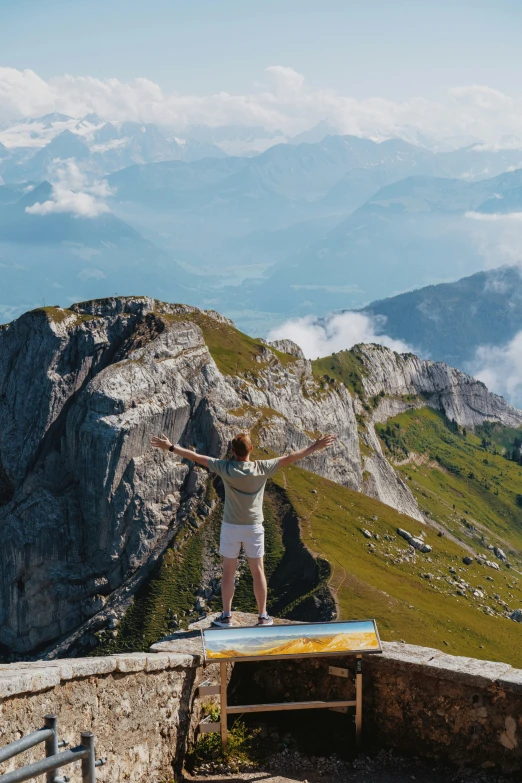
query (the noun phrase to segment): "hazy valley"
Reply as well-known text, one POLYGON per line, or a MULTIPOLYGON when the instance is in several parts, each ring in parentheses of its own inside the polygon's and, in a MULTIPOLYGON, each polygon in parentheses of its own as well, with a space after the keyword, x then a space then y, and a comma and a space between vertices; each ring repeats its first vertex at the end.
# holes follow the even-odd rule
POLYGON ((360 310, 371 320, 376 335, 386 334, 430 358, 439 359, 473 372, 475 352, 485 345, 506 346, 519 332, 516 213, 520 208, 522 153, 517 149, 492 149, 479 143, 446 152, 394 138, 377 143, 369 139, 332 135, 327 122, 293 139, 252 128, 189 129, 184 138, 153 125, 105 122, 92 114, 76 121, 61 114, 4 125, 0 132, 3 148, 0 170, 0 258, 1 270, 0 317, 4 322, 35 306, 58 303, 62 306, 93 297, 146 293, 161 299, 215 308, 234 319, 247 333, 263 336, 289 318, 326 317, 333 312, 360 310), (475 300, 462 329, 457 326, 468 296, 475 300), (508 271, 491 271, 508 265, 508 271))

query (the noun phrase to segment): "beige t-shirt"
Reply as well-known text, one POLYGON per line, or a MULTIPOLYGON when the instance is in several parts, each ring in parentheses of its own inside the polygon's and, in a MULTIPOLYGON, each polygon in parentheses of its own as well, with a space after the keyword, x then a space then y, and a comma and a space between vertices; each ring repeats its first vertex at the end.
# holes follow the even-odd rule
POLYGON ((235 525, 262 525, 264 520, 263 513, 263 501, 265 485, 268 478, 275 474, 279 467, 279 458, 267 460, 247 461, 232 461, 209 458, 208 467, 222 478, 225 488, 225 501, 223 517, 223 523, 235 525))

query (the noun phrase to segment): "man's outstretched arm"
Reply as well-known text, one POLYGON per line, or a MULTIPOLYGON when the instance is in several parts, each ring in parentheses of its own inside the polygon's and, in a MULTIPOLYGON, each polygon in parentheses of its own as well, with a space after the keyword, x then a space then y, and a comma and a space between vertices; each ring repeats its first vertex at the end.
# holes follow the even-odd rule
POLYGON ((308 456, 315 452, 331 446, 336 439, 336 435, 328 435, 318 439, 311 445, 301 450, 289 454, 279 459, 279 466, 282 467, 291 464, 308 456))
POLYGON ((177 455, 185 459, 191 460, 203 466, 208 468, 209 460, 208 456, 197 454, 199 453, 172 444, 163 432, 160 437, 154 436, 151 441, 151 446, 165 450, 171 450, 171 446, 173 446, 172 451, 177 455))

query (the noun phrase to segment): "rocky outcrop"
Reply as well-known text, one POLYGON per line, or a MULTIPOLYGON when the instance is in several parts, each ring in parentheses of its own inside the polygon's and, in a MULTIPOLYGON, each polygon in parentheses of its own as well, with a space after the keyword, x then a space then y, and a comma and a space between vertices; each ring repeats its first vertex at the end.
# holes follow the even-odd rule
POLYGON ((282 339, 280 340, 276 340, 269 343, 273 347, 282 352, 303 359, 305 358, 304 354, 301 348, 293 341, 289 339, 282 339))
POLYGON ((336 432, 340 440, 328 456, 318 453, 304 466, 357 490, 363 481, 353 402, 345 387, 320 388, 311 375, 309 363, 300 359, 282 364, 271 349, 262 346, 251 367, 231 376, 219 371, 205 341, 202 329, 191 317, 197 312, 208 323, 231 324, 212 313, 203 314, 193 308, 163 305, 147 298, 107 300, 76 305, 71 311, 51 308, 26 314, 0 332, 0 461, 3 467, 3 505, 0 509, 0 642, 5 652, 29 653, 65 636, 101 610, 112 592, 122 589, 137 574, 144 575, 203 498, 206 474, 169 455, 150 449, 151 435, 165 430, 172 440, 196 447, 201 452, 222 457, 232 434, 245 427, 256 428, 260 444, 277 453, 309 444, 315 431, 336 432))
POLYGON ((392 506, 402 513, 423 522, 423 516, 412 493, 384 456, 379 439, 375 432, 372 422, 368 422, 367 428, 362 436, 371 453, 365 457, 363 461, 364 468, 363 475, 363 491, 367 494, 378 499, 382 502, 392 506))
MULTIPOLYGON (((109 597, 118 596, 119 606, 125 606, 131 592, 144 580, 178 530, 197 514, 204 504, 208 473, 167 454, 149 448, 151 435, 164 431, 175 441, 216 457, 225 455, 229 440, 239 429, 252 428, 261 447, 278 454, 305 446, 320 433, 333 432, 339 437, 334 447, 303 462, 303 467, 353 489, 363 491, 418 519, 422 518, 414 498, 384 456, 370 421, 364 432, 356 420, 361 405, 341 382, 314 377, 310 363, 287 341, 274 346, 239 335, 231 322, 216 313, 141 297, 85 302, 69 309, 47 308, 28 313, 0 330, 0 648, 0 652, 17 655, 37 652, 67 637, 102 613, 109 597), (237 361, 229 362, 230 345, 236 345, 237 361)), ((414 357, 402 357, 374 346, 362 346, 366 393, 431 394, 429 405, 438 402, 464 424, 501 413, 505 422, 518 422, 522 415, 468 377, 447 368, 436 372, 414 357)))
POLYGON ((459 370, 440 362, 423 360, 412 354, 399 354, 383 346, 371 344, 356 347, 363 366, 362 382, 366 394, 370 397, 383 393, 392 396, 420 395, 421 399, 416 404, 426 404, 443 412, 449 420, 455 420, 460 426, 473 427, 481 424, 486 420, 499 422, 506 426, 517 427, 522 425, 522 412, 512 407, 500 396, 490 393, 484 384, 459 370))

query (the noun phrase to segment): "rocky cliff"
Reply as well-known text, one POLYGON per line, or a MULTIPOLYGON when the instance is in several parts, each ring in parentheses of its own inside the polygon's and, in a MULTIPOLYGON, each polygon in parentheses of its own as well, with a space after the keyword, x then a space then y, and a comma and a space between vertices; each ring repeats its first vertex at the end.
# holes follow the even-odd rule
MULTIPOLYGON (((358 346, 363 368, 361 378, 364 389, 368 396, 383 394, 389 397, 403 398, 411 395, 420 397, 416 404, 421 405, 427 404, 443 412, 449 420, 454 420, 462 426, 473 428, 486 420, 499 422, 506 426, 517 427, 522 424, 522 412, 512 407, 503 398, 488 391, 485 384, 444 363, 423 360, 412 354, 398 354, 380 345, 358 346)), ((382 409, 387 410, 385 401, 382 409)))
MULTIPOLYGON (((243 335, 219 314, 181 305, 169 305, 147 298, 120 298, 83 303, 68 310, 45 308, 28 313, 0 330, 0 640, 4 653, 33 653, 66 636, 102 610, 108 597, 144 579, 176 532, 195 513, 205 512, 208 473, 149 447, 151 435, 163 431, 173 440, 214 456, 224 456, 231 435, 244 427, 253 430, 260 447, 277 454, 307 445, 318 432, 335 432, 339 438, 334 448, 310 458, 303 466, 338 483, 370 494, 421 520, 416 501, 385 458, 363 405, 341 382, 316 375, 297 347, 285 341, 271 346, 243 335)), ((460 372, 372 346, 361 346, 362 378, 366 395, 384 394, 374 412, 376 417, 381 406, 408 405, 403 395, 425 395, 428 402, 463 424, 472 425, 491 417, 512 425, 522 423, 522 414, 460 372)))

